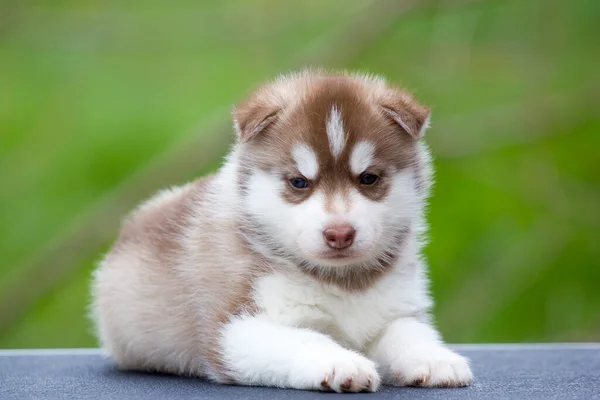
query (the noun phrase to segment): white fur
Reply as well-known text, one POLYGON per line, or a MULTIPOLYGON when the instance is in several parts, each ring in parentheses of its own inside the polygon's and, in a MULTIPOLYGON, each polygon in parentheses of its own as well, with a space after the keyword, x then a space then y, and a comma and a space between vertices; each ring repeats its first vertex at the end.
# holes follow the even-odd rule
POLYGON ((377 390, 380 380, 374 363, 358 353, 345 349, 326 335, 310 330, 277 324, 261 317, 247 317, 235 319, 227 325, 223 332, 222 345, 224 349, 223 359, 236 380, 247 385, 266 385, 280 387, 291 387, 300 389, 325 390, 321 382, 326 382, 330 389, 341 392, 342 386, 349 379, 353 379, 350 391, 377 390))
POLYGON ((321 233, 331 224, 349 224, 357 231, 352 249, 357 258, 356 263, 368 263, 384 249, 392 245, 391 241, 395 240, 393 230, 406 225, 419 214, 420 200, 415 191, 411 171, 402 171, 394 175, 390 194, 384 202, 374 202, 363 196, 355 190, 350 193, 349 208, 343 207, 341 201, 334 201, 334 209, 339 211, 332 214, 326 210, 326 200, 322 193, 318 191, 310 196, 306 201, 296 205, 288 203, 277 194, 283 189, 284 183, 277 177, 261 171, 255 171, 250 178, 247 202, 247 210, 263 223, 269 237, 273 237, 290 253, 299 253, 305 258, 316 264, 335 264, 335 261, 323 261, 318 254, 328 249, 321 233))
MULTIPOLYGON (((347 348, 362 352, 388 323, 400 317, 413 315, 424 307, 429 307, 431 303, 423 289, 423 278, 415 265, 402 271, 395 272, 383 280, 374 288, 365 293, 348 295, 341 290, 321 284, 310 277, 302 274, 274 274, 263 278, 257 283, 255 299, 264 312, 265 317, 274 323, 298 327, 308 328, 321 332, 326 332, 338 342, 347 348), (403 279, 402 283, 398 283, 399 278, 403 279)), ((416 260, 405 259, 399 263, 399 267, 416 260)))
POLYGON ((331 153, 334 157, 334 159, 339 157, 343 150, 345 146, 346 142, 346 136, 344 130, 342 117, 340 111, 333 105, 327 121, 326 129, 331 153))
POLYGON ((305 177, 312 180, 316 179, 319 170, 319 166, 316 155, 312 149, 305 144, 301 144, 293 148, 292 154, 297 167, 301 174, 305 177))
POLYGON ((384 379, 388 382, 401 385, 417 382, 424 386, 434 386, 447 385, 460 386, 471 383, 472 375, 467 360, 443 346, 438 332, 429 324, 412 317, 400 318, 388 325, 383 334, 373 345, 368 354, 370 358, 378 362, 384 379))
POLYGON ((375 146, 371 142, 365 141, 361 141, 355 145, 352 151, 350 161, 351 170, 354 175, 359 175, 372 165, 375 150, 375 146))
POLYGON ((284 183, 276 177, 261 171, 255 171, 250 178, 248 195, 246 203, 248 212, 256 218, 261 221, 268 237, 272 237, 290 253, 300 252, 305 257, 314 258, 313 254, 326 248, 322 237, 322 233, 329 221, 329 216, 325 210, 325 199, 320 192, 313 193, 309 199, 297 205, 293 205, 286 202, 277 194, 282 190, 284 183))

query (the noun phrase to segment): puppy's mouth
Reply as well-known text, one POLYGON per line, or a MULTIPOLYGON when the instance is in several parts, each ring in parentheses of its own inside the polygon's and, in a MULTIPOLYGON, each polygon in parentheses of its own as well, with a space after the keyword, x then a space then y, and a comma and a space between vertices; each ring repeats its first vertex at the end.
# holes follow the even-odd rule
POLYGON ((364 253, 353 249, 345 249, 341 250, 331 249, 332 250, 321 251, 316 255, 318 259, 326 262, 330 262, 346 264, 360 259, 364 257, 364 253))
POLYGON ((357 256, 352 254, 353 252, 341 250, 336 250, 338 251, 333 251, 320 254, 320 258, 327 259, 345 259, 355 257, 357 256))

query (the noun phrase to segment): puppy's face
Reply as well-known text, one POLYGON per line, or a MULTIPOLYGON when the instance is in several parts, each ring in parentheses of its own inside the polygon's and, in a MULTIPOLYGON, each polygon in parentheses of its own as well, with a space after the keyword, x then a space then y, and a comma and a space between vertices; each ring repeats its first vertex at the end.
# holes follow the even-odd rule
POLYGON ((424 151, 417 141, 427 124, 428 110, 414 102, 406 93, 386 86, 382 80, 347 76, 306 74, 281 80, 260 90, 245 104, 236 110, 236 128, 240 137, 240 181, 245 211, 255 239, 267 250, 306 267, 338 267, 389 262, 423 205, 426 184, 424 151))

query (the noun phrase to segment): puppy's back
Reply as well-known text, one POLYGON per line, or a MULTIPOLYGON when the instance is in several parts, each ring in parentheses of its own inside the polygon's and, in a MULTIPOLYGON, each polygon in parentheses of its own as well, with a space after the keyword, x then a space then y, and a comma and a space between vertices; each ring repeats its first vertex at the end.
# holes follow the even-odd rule
POLYGON ((181 187, 161 192, 142 205, 125 221, 120 237, 101 263, 94 276, 92 310, 101 343, 123 369, 154 370, 171 373, 207 376, 222 381, 219 369, 218 331, 221 325, 238 312, 252 308, 249 299, 252 269, 248 269, 248 255, 238 250, 242 248, 234 228, 234 210, 229 221, 217 210, 228 205, 218 199, 223 190, 217 187, 220 177, 209 177, 181 187))

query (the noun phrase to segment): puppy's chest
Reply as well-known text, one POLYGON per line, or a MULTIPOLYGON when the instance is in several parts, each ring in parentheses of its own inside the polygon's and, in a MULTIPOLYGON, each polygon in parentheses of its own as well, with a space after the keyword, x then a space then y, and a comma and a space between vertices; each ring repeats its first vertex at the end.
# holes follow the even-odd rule
POLYGON ((393 295, 384 291, 373 289, 364 293, 350 293, 323 285, 313 280, 286 276, 282 274, 276 274, 261 278, 255 286, 255 301, 266 317, 274 322, 290 326, 308 328, 327 334, 346 347, 357 350, 362 350, 383 328, 393 317, 393 295))

